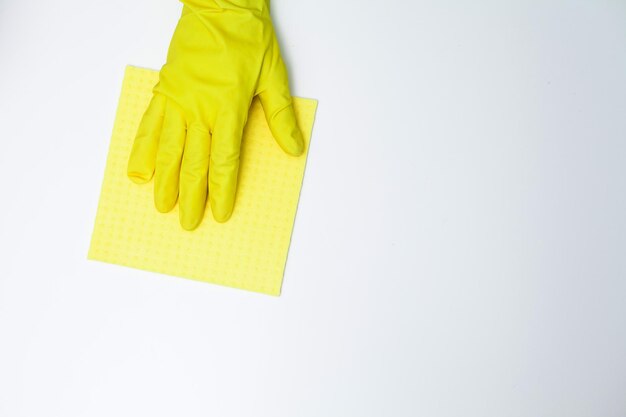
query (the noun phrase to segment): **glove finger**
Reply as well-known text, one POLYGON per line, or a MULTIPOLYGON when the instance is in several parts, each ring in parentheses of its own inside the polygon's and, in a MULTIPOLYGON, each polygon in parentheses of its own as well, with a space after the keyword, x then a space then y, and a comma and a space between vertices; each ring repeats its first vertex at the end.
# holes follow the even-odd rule
POLYGON ((152 98, 150 103, 142 118, 134 141, 127 168, 127 175, 134 183, 146 183, 152 178, 155 168, 155 161, 162 127, 166 104, 165 98, 159 94, 155 94, 152 98))
POLYGON ((268 124, 273 136, 281 148, 287 153, 294 156, 298 156, 302 154, 304 150, 304 141, 300 130, 298 126, 289 87, 287 73, 284 63, 280 57, 274 65, 265 80, 265 88, 258 94, 261 101, 268 124))
POLYGON ((161 137, 156 158, 155 179, 155 186, 154 195, 156 208, 161 212, 169 212, 175 205, 178 195, 180 168, 185 143, 186 123, 182 111, 172 101, 168 101, 163 122, 161 137))
POLYGON ((180 181, 179 212, 181 226, 187 230, 192 230, 196 228, 202 220, 205 211, 208 188, 208 178, 211 136, 209 132, 199 125, 191 124, 188 128, 181 168, 180 181))
POLYGON ((229 118, 218 120, 212 136, 211 152, 209 174, 209 198, 213 216, 217 222, 225 222, 230 218, 234 205, 237 183, 240 158, 240 150, 243 128, 247 114, 234 118, 229 118))

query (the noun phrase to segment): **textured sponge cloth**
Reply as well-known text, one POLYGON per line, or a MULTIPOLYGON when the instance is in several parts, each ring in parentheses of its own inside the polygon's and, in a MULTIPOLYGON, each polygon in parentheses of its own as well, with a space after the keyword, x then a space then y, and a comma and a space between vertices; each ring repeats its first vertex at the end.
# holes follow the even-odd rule
POLYGON ((215 222, 208 206, 203 220, 197 230, 190 232, 183 230, 179 224, 177 208, 165 215, 155 209, 153 199, 153 181, 143 185, 133 184, 126 175, 126 167, 136 131, 142 116, 151 98, 153 87, 158 80, 158 72, 129 66, 126 70, 108 155, 99 204, 88 258, 96 260, 279 296, 305 167, 306 158, 317 102, 310 99, 293 98, 296 114, 305 142, 305 155, 295 158, 284 153, 274 140, 265 120, 262 108, 256 99, 252 104, 243 139, 238 191, 233 215, 228 222, 222 224, 215 222))

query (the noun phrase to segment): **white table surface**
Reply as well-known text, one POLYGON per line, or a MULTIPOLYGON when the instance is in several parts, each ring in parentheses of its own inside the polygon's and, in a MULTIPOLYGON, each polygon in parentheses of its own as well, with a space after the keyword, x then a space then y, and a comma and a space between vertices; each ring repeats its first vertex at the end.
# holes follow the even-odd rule
POLYGON ((1 0, 0 17, 0 416, 273 416, 507 416, 626 416, 626 3, 622 0, 574 1, 469 1, 273 0, 272 13, 289 69, 294 95, 319 98, 319 108, 281 298, 276 298, 86 260, 124 66, 161 67, 181 5, 174 0, 42 1, 1 0))

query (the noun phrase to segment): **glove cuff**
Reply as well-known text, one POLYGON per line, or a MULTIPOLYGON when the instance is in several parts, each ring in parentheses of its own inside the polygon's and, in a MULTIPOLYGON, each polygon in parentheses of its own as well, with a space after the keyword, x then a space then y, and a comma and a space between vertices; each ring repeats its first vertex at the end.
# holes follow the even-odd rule
POLYGON ((261 10, 269 7, 270 0, 180 0, 185 5, 193 8, 206 9, 235 9, 239 8, 261 10))

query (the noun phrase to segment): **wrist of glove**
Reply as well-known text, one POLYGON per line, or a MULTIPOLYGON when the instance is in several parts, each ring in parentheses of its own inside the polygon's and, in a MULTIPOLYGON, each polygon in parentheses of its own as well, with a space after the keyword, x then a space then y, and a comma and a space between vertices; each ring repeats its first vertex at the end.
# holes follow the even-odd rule
POLYGON ((185 5, 193 8, 204 9, 202 8, 211 9, 241 9, 262 10, 269 7, 270 0, 180 0, 185 5))

